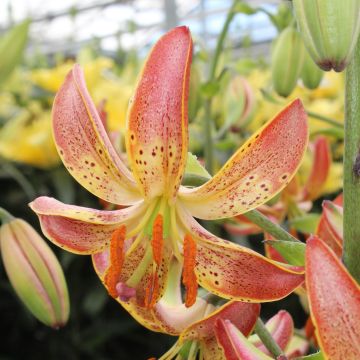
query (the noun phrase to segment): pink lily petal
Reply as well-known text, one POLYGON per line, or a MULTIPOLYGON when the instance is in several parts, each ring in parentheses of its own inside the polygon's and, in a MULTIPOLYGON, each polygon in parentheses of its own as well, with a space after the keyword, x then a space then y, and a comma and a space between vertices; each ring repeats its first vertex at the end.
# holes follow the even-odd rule
POLYGON ((341 196, 337 197, 333 202, 329 201, 323 201, 323 210, 318 226, 316 230, 316 235, 322 239, 335 253, 339 257, 341 257, 342 253, 343 234, 342 223, 342 193, 341 196))
POLYGON ((73 177, 83 186, 92 193, 102 199, 115 204, 130 205, 135 203, 141 199, 131 174, 119 158, 108 137, 98 113, 87 91, 82 71, 79 66, 75 65, 66 78, 55 99, 52 111, 54 139, 61 158, 64 164, 73 177))
MULTIPOLYGON (((293 335, 294 329, 294 324, 291 315, 286 311, 280 310, 277 314, 267 321, 266 326, 272 337, 282 350, 286 348, 290 341, 293 335)), ((271 354, 262 342, 257 335, 252 335, 249 339, 250 342, 260 350, 267 355, 271 355, 271 354)))
POLYGON ((326 222, 328 226, 329 231, 340 246, 342 246, 343 240, 343 207, 336 204, 330 201, 326 200, 323 203, 323 214, 326 222))
POLYGON ((180 188, 179 196, 193 216, 203 219, 216 219, 229 217, 241 214, 255 208, 264 203, 281 191, 289 182, 296 172, 303 158, 308 140, 308 132, 307 117, 300 100, 295 100, 272 120, 267 123, 244 144, 212 179, 200 187, 192 189, 180 188))
POLYGON ((311 315, 315 328, 320 347, 326 358, 334 360, 353 360, 360 359, 360 287, 334 253, 321 239, 315 236, 311 236, 307 241, 306 252, 306 286, 308 293, 311 315))
POLYGON ((230 319, 246 337, 249 335, 253 329, 260 312, 260 304, 252 304, 236 301, 230 301, 199 321, 195 322, 182 333, 180 337, 180 342, 191 340, 202 340, 211 338, 215 336, 214 330, 216 322, 220 319, 230 319))
POLYGON ((219 319, 215 326, 215 331, 218 342, 224 350, 225 356, 227 360, 269 360, 274 359, 266 355, 261 351, 254 346, 230 320, 219 319))
POLYGON ((77 254, 90 254, 102 251, 109 245, 112 233, 122 224, 133 218, 140 216, 145 209, 142 204, 136 205, 125 209, 112 211, 103 211, 77 206, 67 205, 49 197, 40 197, 29 204, 33 211, 38 215, 43 233, 47 238, 60 247, 77 254))
POLYGON ((192 55, 192 42, 189 30, 185 26, 175 28, 164 35, 154 46, 146 62, 134 96, 129 107, 126 138, 127 150, 135 178, 145 197, 149 198, 167 193, 171 197, 176 195, 181 182, 186 162, 188 143, 188 121, 187 110, 190 70, 192 55))
POLYGON ((241 301, 262 302, 277 300, 282 298, 288 295, 303 283, 304 279, 304 268, 293 266, 276 262, 265 257, 252 250, 217 237, 206 230, 189 215, 185 211, 181 211, 182 221, 196 242, 197 247, 197 251, 195 271, 198 283, 207 290, 222 297, 241 301))
POLYGON ((312 169, 311 170, 310 175, 304 188, 303 200, 313 200, 319 197, 325 184, 327 178, 330 170, 331 162, 331 153, 328 141, 325 137, 321 136, 317 138, 314 144, 314 149, 312 169))

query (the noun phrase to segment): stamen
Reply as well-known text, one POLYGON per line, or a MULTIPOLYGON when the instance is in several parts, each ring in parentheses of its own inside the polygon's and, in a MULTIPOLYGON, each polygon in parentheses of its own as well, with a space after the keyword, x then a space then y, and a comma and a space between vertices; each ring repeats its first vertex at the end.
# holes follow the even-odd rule
POLYGON ((154 307, 157 301, 159 294, 159 282, 158 277, 156 273, 153 273, 148 282, 148 284, 145 291, 145 302, 144 304, 146 308, 151 309, 154 307))
POLYGON ((188 307, 192 306, 196 302, 197 292, 198 287, 197 278, 194 269, 195 269, 196 259, 196 244, 193 238, 189 234, 185 234, 183 249, 184 257, 183 270, 182 281, 184 285, 186 290, 185 301, 185 306, 188 307))
POLYGON ((123 264, 124 258, 123 252, 126 235, 126 229, 125 225, 124 225, 117 229, 113 232, 110 244, 110 265, 106 273, 104 280, 106 286, 110 295, 115 298, 119 295, 116 289, 116 285, 119 281, 121 270, 123 264))
POLYGON ((162 259, 164 242, 163 235, 163 216, 160 214, 158 214, 154 222, 152 232, 152 238, 151 242, 153 253, 153 258, 158 267, 159 266, 160 266, 162 259))

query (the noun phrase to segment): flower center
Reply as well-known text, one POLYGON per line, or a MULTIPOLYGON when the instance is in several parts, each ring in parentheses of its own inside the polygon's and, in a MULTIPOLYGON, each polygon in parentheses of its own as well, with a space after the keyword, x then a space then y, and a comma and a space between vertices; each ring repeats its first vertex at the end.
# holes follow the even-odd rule
POLYGON ((196 244, 193 238, 186 232, 183 239, 177 223, 177 211, 174 203, 169 203, 168 198, 163 196, 152 201, 143 217, 136 226, 127 223, 127 228, 123 225, 113 233, 110 244, 110 263, 105 276, 104 281, 110 295, 115 298, 120 297, 121 300, 127 301, 137 293, 137 289, 142 289, 141 304, 149 309, 155 305, 162 293, 163 276, 167 276, 167 270, 170 260, 174 256, 183 266, 183 272, 182 281, 186 289, 185 304, 187 308, 195 304, 197 293, 197 279, 194 271, 196 262, 196 244), (132 240, 130 246, 126 247, 125 242, 130 239, 132 240))

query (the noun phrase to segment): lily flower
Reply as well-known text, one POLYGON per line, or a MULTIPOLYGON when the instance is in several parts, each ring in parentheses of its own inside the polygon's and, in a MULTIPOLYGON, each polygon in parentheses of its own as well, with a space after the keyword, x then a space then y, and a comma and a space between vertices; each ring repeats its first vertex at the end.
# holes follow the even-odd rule
POLYGON ((171 261, 177 261, 183 269, 182 280, 186 291, 185 304, 188 308, 196 302, 198 285, 213 293, 225 298, 253 302, 273 301, 285 297, 304 282, 302 270, 277 263, 249 249, 219 238, 205 230, 194 218, 207 219, 218 219, 235 216, 255 208, 275 195, 285 187, 297 170, 305 152, 308 136, 306 114, 300 101, 296 100, 258 131, 242 146, 213 178, 200 187, 188 188, 181 186, 188 150, 188 123, 187 112, 190 66, 192 54, 192 40, 187 27, 178 27, 167 33, 156 43, 146 62, 128 111, 126 137, 126 148, 131 171, 123 163, 110 142, 94 104, 89 96, 80 66, 75 66, 67 76, 55 99, 53 109, 53 129, 55 142, 63 163, 74 178, 93 194, 106 201, 127 207, 121 210, 103 211, 64 204, 52 198, 40 197, 29 205, 38 214, 44 234, 57 245, 73 253, 88 255, 108 252, 110 261, 103 281, 110 294, 124 303, 131 303, 144 308, 153 308, 170 284, 167 280, 171 261))
POLYGON ((319 344, 325 359, 340 360, 344 359, 355 360, 360 358, 360 287, 356 280, 352 277, 336 255, 326 243, 316 236, 312 236, 307 240, 306 251, 306 286, 309 300, 311 316, 319 344))

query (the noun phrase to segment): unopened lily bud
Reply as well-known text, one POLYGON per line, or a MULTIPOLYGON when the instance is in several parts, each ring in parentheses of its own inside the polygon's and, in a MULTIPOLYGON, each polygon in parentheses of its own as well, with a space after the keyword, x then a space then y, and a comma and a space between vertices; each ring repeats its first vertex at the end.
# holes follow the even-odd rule
POLYGON ((16 218, 11 218, 4 210, 0 209, 0 216, 3 220, 3 224, 0 228, 0 246, 3 263, 7 274, 11 284, 18 296, 31 313, 40 321, 49 326, 56 328, 60 327, 66 324, 69 316, 69 299, 67 287, 62 269, 56 257, 49 247, 36 231, 24 220, 16 218))
POLYGON ((316 65, 311 57, 307 51, 305 51, 304 58, 303 66, 301 74, 301 78, 302 80, 304 85, 309 89, 316 89, 319 85, 322 79, 323 75, 323 71, 316 65))
POLYGON ((272 55, 272 62, 271 66, 273 85, 276 92, 283 97, 287 97, 292 92, 296 85, 298 79, 300 75, 303 64, 303 60, 305 49, 300 35, 298 31, 291 27, 289 27, 282 31, 275 44, 272 55))
POLYGON ((254 107, 255 98, 253 91, 250 86, 246 79, 239 75, 237 75, 231 79, 225 93, 223 104, 223 112, 225 115, 225 126, 229 127, 233 125, 238 126, 244 126, 247 122, 254 107))
POLYGON ((305 44, 311 56, 320 68, 326 71, 333 69, 338 72, 343 71, 350 59, 359 35, 360 27, 360 0, 293 0, 293 4, 296 18, 305 44))

